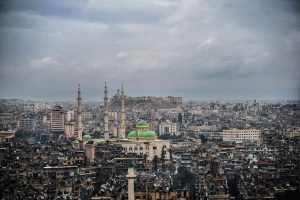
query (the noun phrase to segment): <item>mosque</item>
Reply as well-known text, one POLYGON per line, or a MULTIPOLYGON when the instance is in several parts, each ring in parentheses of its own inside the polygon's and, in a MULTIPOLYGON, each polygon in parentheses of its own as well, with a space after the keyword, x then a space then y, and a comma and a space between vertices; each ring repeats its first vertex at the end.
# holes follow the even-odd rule
POLYGON ((85 144, 93 142, 94 146, 100 143, 109 142, 119 144, 121 144, 124 152, 133 153, 140 155, 147 155, 147 160, 152 160, 156 155, 159 159, 162 153, 163 147, 166 151, 165 157, 168 158, 169 154, 168 150, 170 146, 170 142, 168 140, 164 140, 158 139, 156 132, 149 129, 149 124, 144 120, 139 120, 136 124, 135 130, 133 130, 126 136, 126 132, 125 134, 126 127, 125 123, 126 119, 125 110, 125 99, 123 83, 122 83, 120 99, 120 108, 118 116, 117 138, 109 138, 109 126, 108 113, 109 107, 107 85, 105 81, 104 96, 104 110, 103 125, 104 139, 92 139, 90 135, 82 135, 83 126, 81 120, 81 104, 80 89, 79 87, 77 102, 79 117, 78 115, 77 122, 78 126, 77 131, 78 130, 77 137, 75 142, 75 146, 80 147, 80 141, 85 147, 85 144))
MULTIPOLYGON (((157 138, 157 135, 155 131, 153 131, 149 130, 149 125, 146 121, 142 120, 139 120, 136 125, 136 128, 128 134, 127 139, 128 140, 123 140, 120 142, 125 152, 134 153, 141 155, 147 155, 147 159, 149 160, 153 160, 154 156, 158 156, 159 159, 164 146, 166 150, 170 147, 170 142, 167 140, 162 140, 157 138)), ((168 152, 166 151, 166 157, 168 157, 168 152)))

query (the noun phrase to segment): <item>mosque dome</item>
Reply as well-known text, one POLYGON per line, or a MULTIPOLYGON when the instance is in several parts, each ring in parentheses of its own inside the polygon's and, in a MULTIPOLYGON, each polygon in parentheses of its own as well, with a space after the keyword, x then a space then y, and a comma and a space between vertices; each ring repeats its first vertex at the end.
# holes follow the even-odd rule
POLYGON ((140 133, 139 138, 143 138, 152 139, 157 138, 157 134, 153 131, 144 131, 140 133))
POLYGON ((139 120, 136 125, 136 128, 149 128, 149 124, 144 120, 139 120))
POLYGON ((127 138, 137 138, 138 136, 136 131, 134 131, 136 130, 132 131, 128 134, 127 138))
POLYGON ((87 134, 83 136, 84 141, 85 140, 87 140, 91 139, 91 136, 87 134))
POLYGON ((132 161, 131 160, 128 164, 128 168, 134 168, 134 165, 132 161))
POLYGON ((98 138, 95 142, 95 144, 99 144, 100 142, 100 140, 98 138))

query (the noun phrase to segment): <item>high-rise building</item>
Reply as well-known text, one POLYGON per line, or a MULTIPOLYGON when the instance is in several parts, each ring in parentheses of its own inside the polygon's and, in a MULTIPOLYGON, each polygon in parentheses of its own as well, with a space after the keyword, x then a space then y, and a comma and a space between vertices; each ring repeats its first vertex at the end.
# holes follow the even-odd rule
POLYGON ((51 132, 63 133, 64 131, 64 112, 62 107, 57 105, 58 106, 54 106, 51 111, 51 132))
POLYGON ((75 119, 75 111, 73 110, 68 110, 66 114, 66 118, 67 122, 68 122, 75 119))
POLYGON ((65 123, 65 133, 67 138, 72 137, 76 136, 75 135, 75 130, 76 132, 75 125, 76 127, 75 120, 72 120, 65 123))
POLYGON ((21 119, 20 122, 19 128, 26 131, 33 131, 34 129, 34 123, 33 119, 27 118, 23 118, 25 119, 21 119))

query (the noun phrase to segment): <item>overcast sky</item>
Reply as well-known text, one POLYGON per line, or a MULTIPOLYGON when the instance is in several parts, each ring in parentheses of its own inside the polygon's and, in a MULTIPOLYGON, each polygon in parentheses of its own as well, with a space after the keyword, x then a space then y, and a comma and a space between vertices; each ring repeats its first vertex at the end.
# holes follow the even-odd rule
POLYGON ((206 100, 231 99, 295 99, 300 97, 300 5, 298 0, 100 0, 1 0, 0 27, 0 98, 20 98, 38 100, 75 100, 77 84, 81 83, 83 100, 102 100, 104 81, 108 81, 110 97, 124 81, 125 93, 134 96, 166 96, 171 95, 182 96, 186 99, 202 99, 206 100))

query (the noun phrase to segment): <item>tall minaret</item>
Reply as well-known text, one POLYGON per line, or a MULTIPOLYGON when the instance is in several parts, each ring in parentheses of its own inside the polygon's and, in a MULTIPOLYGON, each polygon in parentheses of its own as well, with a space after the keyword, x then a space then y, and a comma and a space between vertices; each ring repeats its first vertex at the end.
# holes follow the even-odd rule
POLYGON ((108 99, 107 92, 108 94, 107 89, 107 84, 105 80, 104 98, 104 135, 105 141, 108 141, 109 139, 109 135, 108 120, 108 99))
POLYGON ((82 115, 81 111, 82 113, 81 106, 81 97, 80 84, 78 84, 78 88, 77 101, 77 138, 78 136, 81 141, 82 139, 83 126, 82 123, 82 115))
POLYGON ((120 101, 121 105, 120 112, 120 116, 119 133, 118 131, 119 138, 125 138, 125 119, 126 121, 125 116, 125 102, 124 89, 123 84, 122 82, 121 92, 120 101))
POLYGON ((128 174, 126 176, 128 180, 128 200, 135 200, 134 189, 134 180, 136 176, 135 175, 134 170, 134 166, 132 162, 130 161, 128 165, 128 174))

